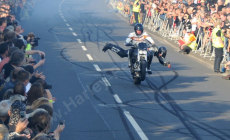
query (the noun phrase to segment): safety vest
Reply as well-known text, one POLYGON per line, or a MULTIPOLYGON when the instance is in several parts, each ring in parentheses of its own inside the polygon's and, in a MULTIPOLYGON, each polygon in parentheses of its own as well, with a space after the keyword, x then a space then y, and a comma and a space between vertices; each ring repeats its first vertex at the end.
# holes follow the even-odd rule
POLYGON ((117 9, 121 11, 123 9, 123 5, 122 2, 118 2, 118 4, 117 9))
MULTIPOLYGON (((32 46, 29 42, 26 46, 25 51, 29 51, 32 50, 32 46)), ((26 57, 32 57, 32 55, 26 55, 26 57)))
POLYGON ((222 32, 221 33, 221 38, 222 42, 220 42, 218 38, 220 38, 215 34, 220 30, 222 30, 218 27, 217 27, 213 29, 212 34, 212 46, 216 48, 224 48, 224 36, 222 32))
POLYGON ((230 4, 230 0, 226 0, 224 4, 225 7, 229 2, 230 4))
POLYGON ((141 5, 139 1, 140 0, 136 0, 133 5, 133 12, 140 12, 140 5, 141 5), (139 5, 136 4, 139 2, 139 5))
MULTIPOLYGON (((197 46, 196 39, 193 41, 189 44, 188 43, 188 48, 189 46, 192 50, 196 50, 197 46)), ((191 35, 186 34, 188 35, 185 35, 185 41, 186 43, 190 41, 190 38, 195 38, 194 34, 189 34, 191 35)))
POLYGON ((197 45, 196 41, 194 41, 187 46, 190 47, 192 50, 196 50, 197 46, 197 45))

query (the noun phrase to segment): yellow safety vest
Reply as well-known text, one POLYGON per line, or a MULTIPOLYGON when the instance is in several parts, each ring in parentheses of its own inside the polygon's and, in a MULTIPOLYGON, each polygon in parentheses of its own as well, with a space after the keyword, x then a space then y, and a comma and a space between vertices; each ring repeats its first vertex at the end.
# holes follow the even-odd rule
MULTIPOLYGON (((29 51, 32 50, 32 45, 28 43, 26 46, 26 47, 25 51, 29 51)), ((26 55, 26 57, 32 57, 32 55, 26 55)))
POLYGON ((226 0, 224 6, 226 6, 229 2, 230 4, 230 0, 226 0))
MULTIPOLYGON (((189 47, 193 50, 195 50, 197 47, 196 38, 195 40, 191 42, 188 46, 189 47)), ((192 34, 191 34, 188 36, 189 35, 185 36, 185 42, 188 42, 191 37, 196 37, 192 34)))
POLYGON ((224 48, 224 36, 222 32, 221 33, 221 38, 222 42, 220 42, 217 35, 215 34, 220 30, 222 30, 218 27, 217 27, 213 29, 212 34, 212 46, 216 48, 224 48))
POLYGON ((140 4, 141 6, 140 2, 138 6, 137 4, 139 1, 140 0, 136 0, 133 5, 133 12, 140 12, 140 4))
POLYGON ((123 9, 123 5, 122 2, 118 2, 118 4, 117 9, 121 11, 123 9))
POLYGON ((189 47, 193 50, 196 50, 197 46, 196 40, 194 41, 187 46, 189 47))

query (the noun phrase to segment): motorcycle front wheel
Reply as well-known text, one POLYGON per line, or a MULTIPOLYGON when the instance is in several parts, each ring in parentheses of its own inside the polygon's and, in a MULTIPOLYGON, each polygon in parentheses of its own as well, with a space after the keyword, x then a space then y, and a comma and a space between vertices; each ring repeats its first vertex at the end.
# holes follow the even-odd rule
POLYGON ((146 72, 147 62, 145 60, 141 60, 140 65, 140 75, 141 81, 144 81, 146 77, 146 72))
POLYGON ((132 80, 134 80, 134 84, 137 85, 141 84, 141 79, 136 77, 132 80))

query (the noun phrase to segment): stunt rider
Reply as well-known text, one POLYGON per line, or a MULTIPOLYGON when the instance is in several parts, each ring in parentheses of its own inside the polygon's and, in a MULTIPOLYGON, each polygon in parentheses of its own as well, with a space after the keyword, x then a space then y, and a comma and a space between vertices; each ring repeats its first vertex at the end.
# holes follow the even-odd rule
MULTIPOLYGON (((146 42, 149 44, 148 55, 148 60, 147 71, 149 74, 153 74, 152 73, 150 68, 153 57, 154 56, 156 56, 162 65, 170 67, 170 63, 165 61, 165 58, 167 53, 167 49, 164 47, 162 47, 158 48, 155 44, 152 38, 145 32, 144 31, 143 25, 139 23, 138 23, 134 26, 134 30, 135 32, 130 33, 127 39, 126 40, 125 45, 128 46, 138 45, 139 43, 146 42)), ((125 50, 118 46, 107 42, 103 49, 104 53, 105 52, 109 49, 114 52, 118 54, 121 57, 129 57, 129 66, 130 66, 132 62, 131 60, 134 49, 132 48, 128 50, 125 50)))

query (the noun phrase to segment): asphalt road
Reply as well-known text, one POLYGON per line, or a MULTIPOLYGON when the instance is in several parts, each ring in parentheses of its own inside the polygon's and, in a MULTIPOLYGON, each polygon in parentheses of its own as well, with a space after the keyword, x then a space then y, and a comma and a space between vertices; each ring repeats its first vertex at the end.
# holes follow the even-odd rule
POLYGON ((171 62, 173 68, 169 69, 159 64, 156 58, 153 61, 152 68, 153 74, 147 76, 147 79, 139 86, 134 85, 129 72, 127 58, 120 58, 115 54, 109 51, 105 53, 101 51, 103 45, 107 42, 118 44, 122 46, 128 34, 133 31, 133 27, 128 25, 126 21, 120 16, 108 5, 108 1, 102 0, 37 0, 34 9, 29 19, 22 20, 22 25, 27 33, 32 31, 41 38, 38 49, 42 50, 46 52, 46 63, 41 69, 47 77, 47 81, 53 85, 52 94, 58 99, 54 105, 55 109, 53 127, 57 125, 59 120, 65 120, 66 127, 60 138, 64 140, 170 140, 185 140, 195 139, 214 140, 221 139, 225 140, 230 139, 230 122, 229 81, 222 80, 219 75, 215 75, 212 70, 205 64, 191 57, 179 54, 172 48, 170 44, 153 35, 154 40, 158 46, 166 46, 168 49, 167 59, 171 62))

